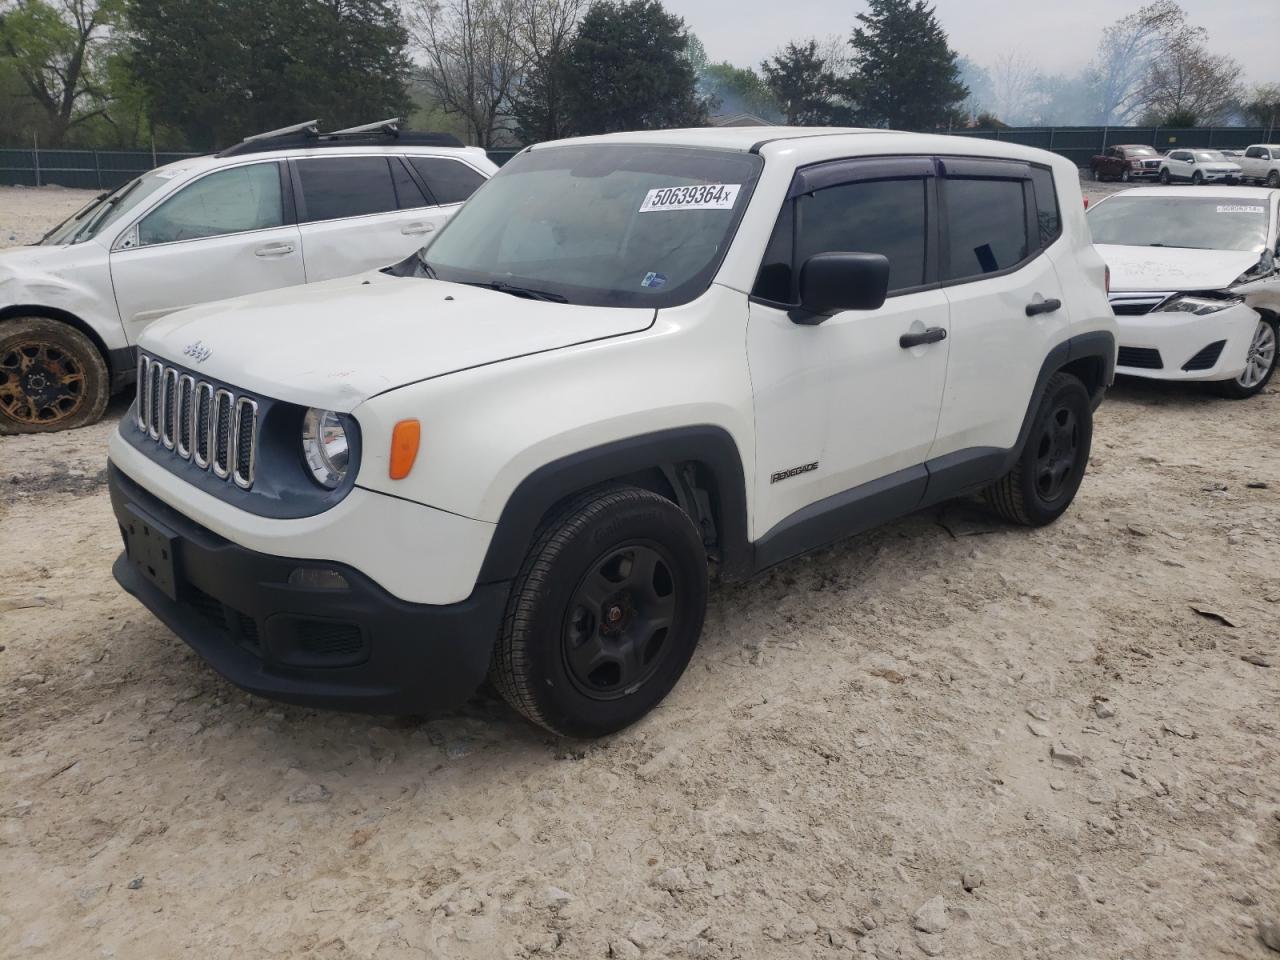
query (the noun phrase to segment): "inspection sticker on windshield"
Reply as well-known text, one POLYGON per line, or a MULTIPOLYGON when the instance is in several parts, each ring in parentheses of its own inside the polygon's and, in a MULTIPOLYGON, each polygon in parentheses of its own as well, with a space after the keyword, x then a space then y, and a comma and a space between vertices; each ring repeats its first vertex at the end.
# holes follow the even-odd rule
POLYGON ((655 188, 649 191, 640 207, 638 212, 647 212, 669 210, 705 210, 732 209, 742 184, 700 184, 696 185, 655 188))
POLYGON ((1265 208, 1257 205, 1225 204, 1221 204, 1216 206, 1216 212, 1230 214, 1236 213, 1251 214, 1260 214, 1265 213, 1265 208))

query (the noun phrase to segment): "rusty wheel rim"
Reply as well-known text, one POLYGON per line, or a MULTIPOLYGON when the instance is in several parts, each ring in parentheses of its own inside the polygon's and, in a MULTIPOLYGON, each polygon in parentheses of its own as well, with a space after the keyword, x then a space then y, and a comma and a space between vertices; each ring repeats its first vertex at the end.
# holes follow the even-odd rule
POLYGON ((0 353, 0 412, 12 420, 25 424, 36 425, 57 424, 73 417, 85 404, 86 372, 81 362, 66 349, 48 341, 34 340, 14 344, 0 353))

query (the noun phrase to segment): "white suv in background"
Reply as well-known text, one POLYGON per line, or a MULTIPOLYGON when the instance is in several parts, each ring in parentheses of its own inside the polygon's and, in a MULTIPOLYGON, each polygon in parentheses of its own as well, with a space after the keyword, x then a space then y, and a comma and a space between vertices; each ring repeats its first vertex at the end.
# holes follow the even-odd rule
POLYGON ((1236 183, 1241 176, 1241 165, 1230 160, 1218 150, 1204 149, 1176 149, 1168 152, 1160 164, 1159 181, 1166 185, 1176 181, 1185 181, 1197 185, 1204 183, 1221 181, 1230 184, 1236 183))
POLYGON ((1256 144, 1248 147, 1244 152, 1240 162, 1242 170, 1242 179, 1249 181, 1257 181, 1273 188, 1280 188, 1280 145, 1272 144, 1256 144))
POLYGON ((0 251, 0 433, 66 429, 97 421, 110 395, 133 381, 133 347, 146 325, 180 308, 204 302, 343 276, 399 261, 423 244, 497 168, 479 148, 466 148, 452 136, 403 131, 389 121, 321 135, 313 122, 252 137, 216 155, 182 160, 154 170, 95 200, 52 231, 37 245, 0 251))
POLYGON ((529 719, 563 735, 599 736, 631 723, 660 702, 686 668, 702 628, 710 571, 740 579, 803 552, 946 499, 978 491, 1010 522, 1049 524, 1071 504, 1088 462, 1093 410, 1113 377, 1116 323, 1105 294, 1104 265, 1088 235, 1076 166, 1055 154, 1006 143, 882 131, 784 128, 668 130, 541 144, 521 152, 471 199, 428 248, 383 271, 196 308, 154 324, 142 335, 140 400, 110 440, 109 487, 127 549, 113 568, 118 581, 232 681, 265 696, 352 709, 416 713, 464 701, 490 672, 499 690, 529 719), (350 350, 354 317, 362 349, 350 350))

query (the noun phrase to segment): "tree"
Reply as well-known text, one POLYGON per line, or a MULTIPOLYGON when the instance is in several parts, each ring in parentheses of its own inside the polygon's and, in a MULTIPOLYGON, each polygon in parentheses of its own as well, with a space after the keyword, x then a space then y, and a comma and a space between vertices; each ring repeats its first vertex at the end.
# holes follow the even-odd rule
POLYGON ((568 126, 578 134, 705 125, 707 119, 706 103, 697 95, 695 73, 688 57, 688 35, 682 18, 667 13, 659 0, 596 0, 584 16, 566 57, 564 79, 568 126))
POLYGON ((957 68, 960 81, 964 84, 969 92, 966 98, 960 105, 960 110, 969 121, 983 111, 989 111, 995 101, 994 85, 989 71, 968 57, 962 55, 957 57, 957 68))
POLYGON ((524 143, 557 139, 567 135, 564 72, 568 50, 586 4, 586 0, 522 0, 520 43, 526 68, 517 92, 512 99, 511 111, 515 121, 515 135, 524 143))
POLYGON ((820 125, 838 122, 843 119, 843 110, 837 99, 842 85, 818 51, 818 42, 812 39, 801 43, 789 43, 773 57, 761 64, 764 81, 789 125, 820 125))
POLYGON ((1280 84, 1264 84, 1256 87, 1242 99, 1241 108, 1244 115, 1269 131, 1274 129, 1280 121, 1280 84))
POLYGON ((394 0, 213 0, 128 0, 128 71, 144 93, 154 122, 171 124, 199 149, 230 143, 246 135, 313 118, 323 119, 328 126, 352 125, 408 112, 406 35, 394 0))
POLYGON ((487 149, 506 128, 510 100, 527 65, 520 42, 521 0, 414 0, 410 5, 410 19, 416 41, 427 61, 421 77, 446 112, 459 114, 468 121, 474 143, 487 149))
POLYGON ((1205 49, 1201 30, 1175 37, 1163 55, 1153 63, 1146 85, 1144 98, 1149 116, 1162 126, 1195 126, 1221 122, 1234 112, 1239 97, 1242 68, 1239 63, 1230 57, 1211 54, 1205 49))
POLYGON ((751 68, 739 68, 726 61, 706 65, 700 72, 698 84, 699 94, 709 103, 714 102, 718 111, 723 114, 749 113, 766 120, 777 121, 782 115, 782 109, 777 99, 763 78, 751 68))
POLYGON ((1016 125, 1028 123, 1038 118, 1038 96, 1041 74, 1039 68, 1025 54, 1010 52, 996 58, 989 71, 993 88, 993 97, 990 106, 994 114, 1016 125))
POLYGON ((1122 125, 1134 122, 1140 115, 1149 109, 1148 96, 1152 67, 1178 39, 1194 29, 1187 24, 1185 12, 1174 0, 1156 0, 1127 15, 1104 30, 1097 53, 1089 69, 1096 100, 1095 122, 1106 125, 1122 125))
POLYGON ((857 105, 856 118, 868 126, 924 129, 943 124, 969 93, 960 80, 956 54, 949 45, 947 36, 938 22, 933 8, 924 0, 869 0, 868 12, 859 14, 849 43, 854 51, 850 92, 857 105))
POLYGON ((108 96, 104 82, 104 62, 109 28, 119 15, 121 0, 18 0, 0 7, 0 53, 8 59, 29 95, 43 113, 44 141, 51 146, 60 146, 71 128, 105 112, 108 96))

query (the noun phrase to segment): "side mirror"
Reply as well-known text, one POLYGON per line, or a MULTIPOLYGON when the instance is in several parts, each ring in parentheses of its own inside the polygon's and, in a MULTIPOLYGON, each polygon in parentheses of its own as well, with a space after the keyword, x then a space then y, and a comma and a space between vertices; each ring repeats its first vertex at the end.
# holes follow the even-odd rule
POLYGON ((823 322, 827 317, 846 310, 876 310, 884 304, 888 290, 889 260, 881 254, 834 252, 813 255, 801 267, 799 285, 801 315, 793 314, 792 319, 797 323, 814 324, 823 322))

